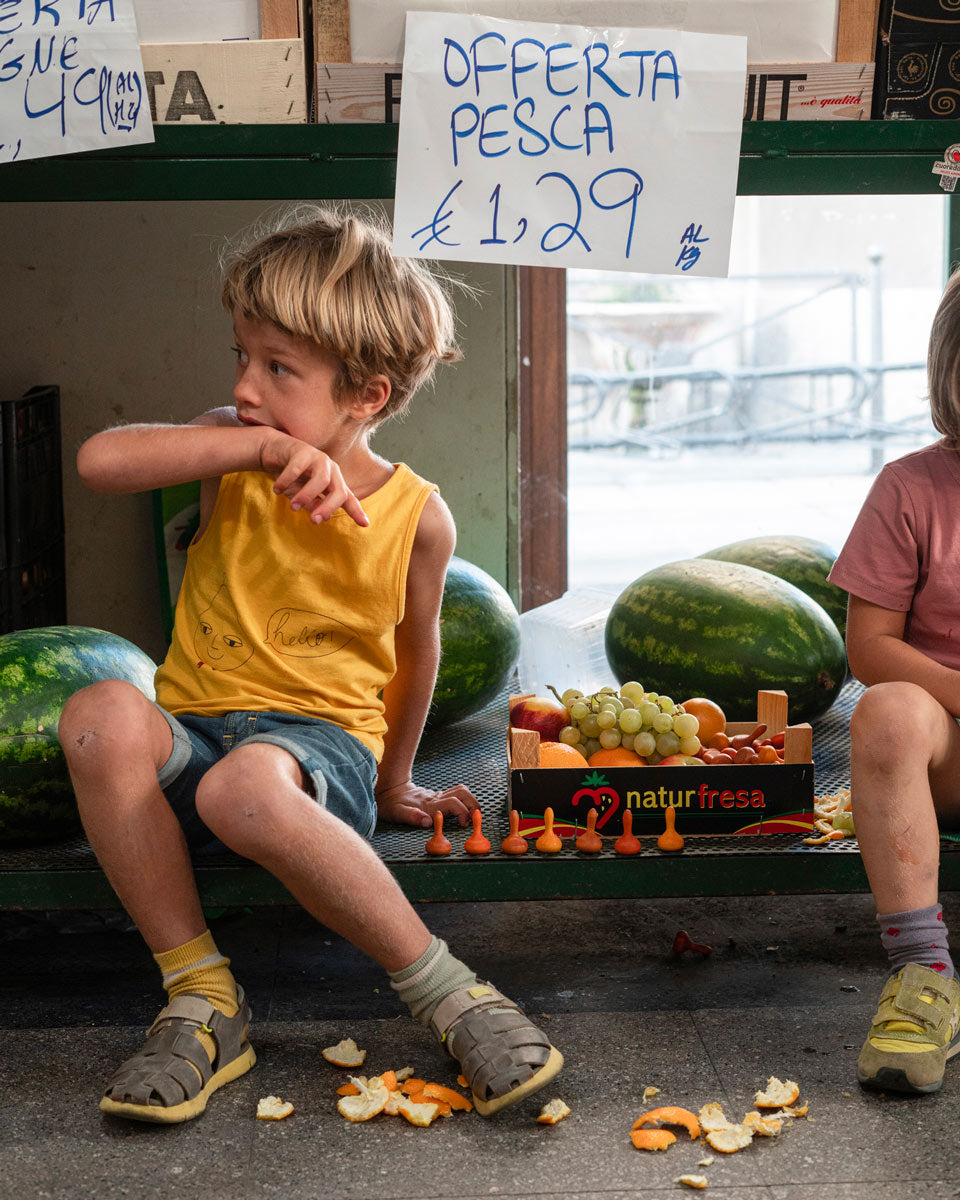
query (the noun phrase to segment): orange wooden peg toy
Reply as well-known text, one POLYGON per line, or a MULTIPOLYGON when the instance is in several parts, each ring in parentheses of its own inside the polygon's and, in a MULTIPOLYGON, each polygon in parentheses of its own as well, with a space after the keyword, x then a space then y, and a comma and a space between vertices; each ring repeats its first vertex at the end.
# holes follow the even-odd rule
POLYGON ((501 850, 505 853, 515 855, 521 855, 527 852, 529 847, 527 841, 519 832, 519 810, 513 809, 509 813, 510 833, 501 843, 501 850))
POLYGON ((450 854, 452 847, 450 842, 443 833, 443 812, 435 811, 433 815, 433 822, 434 832, 426 844, 425 849, 428 854, 442 856, 450 854))
POLYGON ((544 831, 536 841, 536 849, 543 853, 557 853, 562 850, 562 839, 554 833, 553 827, 554 817, 553 808, 547 807, 544 813, 544 831))
POLYGON ((675 852, 681 850, 684 845, 684 839, 676 830, 676 813, 674 807, 670 804, 665 811, 665 830, 657 839, 658 848, 665 852, 675 852))
POLYGON ((489 853, 491 848, 490 841, 481 833, 482 811, 478 808, 472 812, 473 834, 464 842, 464 850, 468 853, 474 855, 483 855, 489 853))
POLYGON ((601 836, 597 834, 595 829, 597 817, 597 809, 592 807, 587 816, 586 830, 576 838, 576 846, 579 851, 589 853, 601 852, 603 844, 601 836))
POLYGON ((628 809, 623 816, 623 833, 614 844, 615 852, 622 855, 634 855, 640 852, 641 842, 632 834, 632 814, 628 809))

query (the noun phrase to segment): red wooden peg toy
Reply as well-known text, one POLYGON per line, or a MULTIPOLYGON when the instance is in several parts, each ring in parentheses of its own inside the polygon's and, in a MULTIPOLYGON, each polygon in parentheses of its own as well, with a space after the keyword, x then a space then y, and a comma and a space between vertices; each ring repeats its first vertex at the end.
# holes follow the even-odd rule
POLYGON ((490 852, 491 844, 481 831, 482 814, 478 807, 472 812, 473 834, 464 842, 464 850, 468 853, 474 855, 484 855, 490 852))
POLYGON ((529 847, 527 841, 519 832, 519 811, 513 808, 509 813, 510 833, 501 843, 501 850, 505 853, 513 855, 521 855, 527 852, 529 847))
POLYGON ((597 808, 591 808, 587 816, 586 830, 576 838, 576 846, 579 851, 589 853, 596 853, 602 850, 603 843, 600 835, 596 833, 597 808))
POLYGON ((676 852, 682 849, 684 844, 684 839, 676 830, 676 812, 672 805, 665 810, 665 830, 657 839, 658 848, 665 852, 676 852))
POLYGON ((641 843, 632 833, 632 812, 628 810, 623 813, 623 833, 614 844, 615 852, 622 855, 634 855, 640 852, 641 843))
POLYGON ((543 853, 557 853, 562 850, 562 840, 553 830, 554 815, 553 808, 547 807, 544 813, 544 831, 536 841, 536 849, 543 853))
POLYGON ((434 832, 426 844, 425 849, 428 854, 442 856, 450 854, 452 847, 450 842, 443 833, 443 812, 435 811, 433 815, 433 822, 434 832))

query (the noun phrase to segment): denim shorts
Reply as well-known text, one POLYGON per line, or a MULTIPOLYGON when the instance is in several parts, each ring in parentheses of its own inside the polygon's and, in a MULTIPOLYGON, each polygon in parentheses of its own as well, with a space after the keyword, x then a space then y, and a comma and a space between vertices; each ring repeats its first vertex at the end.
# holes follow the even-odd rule
POLYGON ((378 816, 374 794, 377 766, 373 753, 361 742, 336 724, 320 719, 284 713, 257 711, 237 711, 214 717, 185 714, 174 716, 157 706, 171 727, 174 747, 168 760, 158 771, 158 783, 180 822, 191 850, 225 849, 198 816, 195 800, 196 789, 204 774, 235 747, 244 743, 265 743, 279 746, 294 757, 311 782, 315 801, 367 839, 373 834, 378 816))

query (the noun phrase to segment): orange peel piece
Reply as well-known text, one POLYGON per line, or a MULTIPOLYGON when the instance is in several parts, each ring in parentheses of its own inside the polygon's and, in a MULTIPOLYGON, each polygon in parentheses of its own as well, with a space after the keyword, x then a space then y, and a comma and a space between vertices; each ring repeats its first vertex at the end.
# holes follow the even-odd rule
POLYGON ((338 1112, 351 1122, 362 1122, 370 1119, 383 1111, 390 1097, 390 1093, 377 1076, 367 1081, 360 1077, 351 1077, 351 1081, 358 1087, 359 1095, 342 1096, 337 1104, 338 1112))
POLYGON ((778 1135, 783 1127, 783 1121, 775 1115, 763 1116, 757 1110, 745 1114, 742 1124, 746 1127, 751 1129, 755 1135, 770 1137, 778 1135))
POLYGON ((696 1138, 701 1134, 700 1126, 697 1116, 692 1112, 684 1108, 673 1106, 666 1106, 650 1110, 635 1121, 632 1130, 637 1130, 654 1122, 671 1125, 678 1125, 686 1128, 692 1140, 696 1138))
POLYGON ((327 1047, 321 1050, 322 1057, 333 1065, 346 1068, 361 1066, 366 1058, 366 1050, 360 1050, 353 1038, 345 1038, 334 1046, 327 1047))
POLYGON ((732 1124, 725 1115, 719 1102, 712 1102, 704 1105, 700 1108, 698 1115, 702 1131, 709 1132, 730 1128, 732 1124))
POLYGON ((360 1091, 356 1084, 352 1083, 347 1083, 336 1089, 337 1094, 342 1096, 359 1095, 360 1091))
POLYGON ((767 1081, 764 1090, 755 1093, 754 1102, 757 1108, 771 1108, 775 1109, 792 1105, 799 1098, 799 1086, 792 1080, 782 1081, 772 1075, 767 1081))
POLYGON ((753 1130, 743 1124, 731 1124, 724 1128, 709 1131, 706 1136, 707 1143, 714 1149, 722 1153, 733 1153, 751 1144, 753 1136, 753 1130))
POLYGON ((708 1185, 708 1180, 704 1175, 686 1174, 677 1177, 674 1181, 690 1188, 700 1190, 705 1189, 708 1185))
POLYGON ((404 1080, 400 1087, 401 1092, 409 1096, 421 1092, 426 1085, 427 1081, 411 1076, 404 1080))
POLYGON ((290 1102, 285 1102, 278 1096, 269 1095, 258 1100, 256 1116, 258 1120, 269 1120, 274 1121, 284 1119, 294 1111, 294 1105, 290 1102))
POLYGON ((473 1107, 472 1101, 450 1088, 437 1083, 429 1082, 422 1088, 422 1095, 448 1104, 450 1108, 462 1111, 472 1111, 473 1107))
POLYGON ((408 1097, 401 1097, 396 1104, 397 1112, 405 1118, 411 1124, 422 1127, 428 1127, 439 1114, 442 1109, 438 1103, 430 1101, 419 1103, 408 1097))
POLYGON ((565 1118, 571 1111, 562 1099, 555 1098, 544 1105, 536 1119, 537 1123, 554 1125, 565 1118))
POLYGON ((676 1141, 676 1135, 666 1128, 641 1128, 630 1131, 630 1137, 634 1147, 638 1149, 652 1151, 665 1150, 676 1141))

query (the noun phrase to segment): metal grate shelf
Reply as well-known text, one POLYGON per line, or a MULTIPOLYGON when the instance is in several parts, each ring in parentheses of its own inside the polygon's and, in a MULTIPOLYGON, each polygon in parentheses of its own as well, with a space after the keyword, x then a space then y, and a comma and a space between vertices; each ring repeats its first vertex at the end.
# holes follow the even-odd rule
MULTIPOLYGON (((551 857, 532 851, 520 858, 503 854, 498 845, 508 831, 505 737, 507 690, 477 716, 424 737, 414 772, 421 785, 440 789, 458 781, 468 785, 481 803, 484 830, 494 849, 482 859, 465 853, 462 846, 470 831, 455 827, 445 830, 454 849, 442 860, 425 855, 426 831, 384 825, 374 834, 373 845, 413 901, 737 895, 863 891, 868 887, 854 838, 810 848, 797 835, 689 838, 680 855, 665 855, 647 838, 639 855, 624 859, 608 847, 597 855, 583 856, 571 848, 551 857)), ((48 846, 0 850, 0 908, 110 908, 119 904, 85 841, 80 839, 48 846)), ((203 902, 209 907, 293 903, 283 886, 259 867, 233 855, 198 855, 195 864, 203 902)), ((851 680, 832 709, 813 727, 816 794, 826 794, 849 784, 848 722, 862 687, 851 680)), ((945 889, 960 890, 960 844, 943 841, 940 885, 945 889)))

